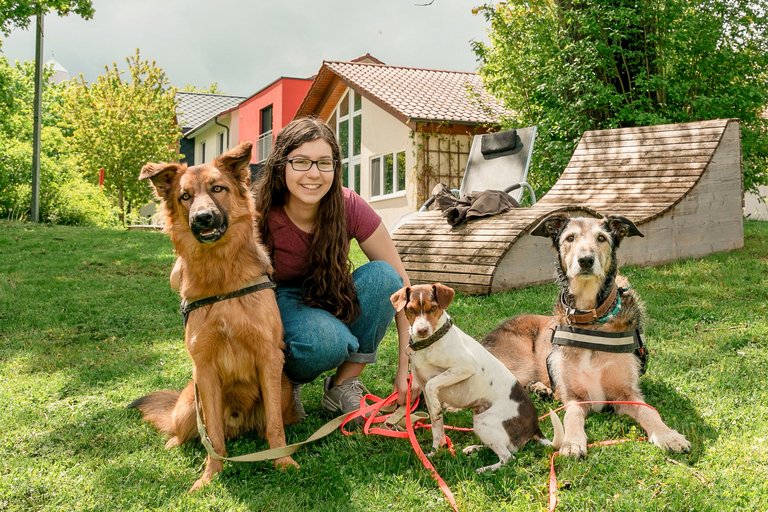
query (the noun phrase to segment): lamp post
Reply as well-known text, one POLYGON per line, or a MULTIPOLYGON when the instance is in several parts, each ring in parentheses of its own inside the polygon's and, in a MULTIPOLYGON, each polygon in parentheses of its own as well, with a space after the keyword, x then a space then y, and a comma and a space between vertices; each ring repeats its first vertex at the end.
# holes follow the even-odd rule
POLYGON ((35 84, 33 108, 33 135, 32 158, 32 184, 31 213, 30 217, 32 222, 39 222, 40 171, 41 125, 42 112, 41 114, 43 78, 43 22, 44 16, 42 8, 38 2, 36 20, 36 47, 35 70, 35 84))

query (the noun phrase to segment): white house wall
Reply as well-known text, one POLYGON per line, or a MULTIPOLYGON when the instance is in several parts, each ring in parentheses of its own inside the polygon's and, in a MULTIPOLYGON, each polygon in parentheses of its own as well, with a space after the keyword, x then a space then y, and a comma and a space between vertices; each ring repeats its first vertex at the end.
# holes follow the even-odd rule
POLYGON ((209 163, 220 154, 218 146, 219 138, 219 134, 224 134, 224 153, 232 146, 232 141, 237 142, 238 128, 239 123, 237 119, 232 120, 230 115, 219 117, 218 122, 229 127, 229 148, 227 140, 227 129, 222 126, 215 124, 212 119, 204 126, 196 130, 194 134, 195 146, 195 156, 194 160, 195 164, 209 163), (202 153, 202 142, 206 143, 205 160, 203 162, 202 153))
POLYGON ((759 194, 751 193, 745 193, 745 198, 744 215, 751 219, 768 221, 768 186, 758 186, 759 194))
POLYGON ((360 191, 362 197, 366 199, 381 217, 385 225, 390 230, 400 218, 406 214, 416 210, 415 173, 416 161, 414 141, 409 127, 364 97, 362 103, 361 177, 360 191), (379 199, 371 199, 371 180, 370 176, 371 158, 384 154, 395 153, 405 150, 406 166, 406 192, 379 199))

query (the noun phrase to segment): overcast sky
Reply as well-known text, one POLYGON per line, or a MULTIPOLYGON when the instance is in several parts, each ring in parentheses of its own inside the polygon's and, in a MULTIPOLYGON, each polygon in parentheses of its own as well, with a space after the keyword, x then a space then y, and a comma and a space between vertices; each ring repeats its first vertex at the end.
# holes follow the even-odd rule
MULTIPOLYGON (((138 48, 144 60, 153 60, 165 71, 173 85, 206 87, 215 82, 223 93, 242 96, 251 95, 281 76, 306 78, 316 74, 324 60, 350 60, 368 53, 390 65, 461 71, 477 71, 478 63, 471 47, 471 40, 486 41, 488 25, 482 15, 473 15, 471 10, 483 0, 435 0, 431 5, 421 6, 430 0, 219 0, 93 0, 95 14, 92 20, 83 20, 75 15, 61 18, 52 13, 45 18, 44 61, 54 58, 74 77, 81 73, 89 83, 115 61, 121 69, 126 69, 125 59, 138 48)), ((2 51, 9 60, 33 60, 35 50, 34 31, 15 30, 3 40, 2 51)))

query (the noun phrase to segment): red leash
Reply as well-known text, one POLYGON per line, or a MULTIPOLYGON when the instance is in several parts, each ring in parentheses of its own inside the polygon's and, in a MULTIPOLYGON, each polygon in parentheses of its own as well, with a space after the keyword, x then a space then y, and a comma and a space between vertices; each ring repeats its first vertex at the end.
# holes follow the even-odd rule
MULTIPOLYGON (((454 511, 459 512, 455 498, 450 489, 424 453, 415 435, 415 429, 422 428, 430 429, 431 425, 418 420, 412 421, 411 415, 418 406, 419 401, 411 402, 411 391, 412 375, 409 374, 405 412, 405 432, 391 428, 376 426, 387 421, 391 413, 382 413, 382 409, 396 405, 397 391, 383 399, 371 394, 365 395, 361 400, 360 409, 348 414, 339 428, 344 435, 349 435, 353 433, 344 428, 346 424, 358 417, 364 417, 363 433, 367 435, 379 435, 392 438, 407 438, 417 456, 424 466, 430 473, 454 511)), ((557 492, 557 479, 555 469, 555 457, 559 456, 559 451, 554 451, 550 456, 548 511, 553 512, 556 508, 558 503, 557 492)), ((622 401, 585 401, 568 403, 551 411, 556 413, 571 405, 604 404, 631 405, 644 406, 656 411, 655 408, 644 402, 622 401)), ((588 447, 606 446, 619 444, 632 440, 628 439, 619 439, 591 443, 588 447)), ((451 454, 456 455, 450 439, 446 434, 444 441, 451 454)), ((472 428, 455 427, 446 425, 445 430, 451 430, 471 432, 472 428)), ((539 417, 539 422, 548 417, 549 413, 539 417)))
MULTIPOLYGON (((393 392, 389 397, 382 399, 371 394, 365 395, 361 400, 361 405, 360 409, 349 414, 344 420, 340 428, 344 435, 352 435, 343 427, 350 421, 361 416, 365 418, 363 429, 364 434, 369 435, 374 434, 392 438, 407 438, 418 458, 436 481, 439 487, 454 511, 458 512, 458 507, 454 497, 449 487, 441 477, 421 448, 415 434, 415 428, 431 428, 431 425, 417 421, 412 421, 411 415, 418 405, 418 399, 411 404, 411 386, 412 376, 409 374, 405 412, 405 432, 388 428, 372 426, 385 422, 391 414, 380 414, 383 408, 396 404, 397 392, 393 392), (371 404, 365 403, 371 400, 371 404)), ((455 454, 452 443, 446 434, 444 441, 453 456, 455 454)), ((472 431, 472 428, 463 428, 445 426, 446 430, 472 431)))
MULTIPOLYGON (((559 451, 554 451, 550 456, 549 488, 548 497, 548 512, 554 512, 558 504, 557 491, 557 479, 555 469, 555 457, 559 456, 559 451)), ((571 405, 602 404, 635 405, 644 406, 656 411, 656 409, 648 404, 643 402, 625 401, 584 401, 580 402, 572 402, 557 408, 552 412, 556 413, 571 405)), ((619 444, 630 441, 632 439, 620 439, 616 440, 609 440, 592 443, 587 446, 590 448, 600 446, 606 446, 619 444)), ((550 413, 538 417, 539 421, 543 421, 550 413)), ((637 440, 645 440, 645 438, 640 438, 637 440)))

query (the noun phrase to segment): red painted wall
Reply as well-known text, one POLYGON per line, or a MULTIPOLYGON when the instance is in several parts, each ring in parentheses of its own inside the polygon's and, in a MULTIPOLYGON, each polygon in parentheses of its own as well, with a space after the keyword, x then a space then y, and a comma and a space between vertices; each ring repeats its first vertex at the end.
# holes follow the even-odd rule
MULTIPOLYGON (((237 112, 239 119, 239 138, 238 142, 251 141, 255 146, 261 132, 260 119, 260 111, 272 104, 273 118, 273 136, 292 120, 312 83, 312 79, 285 78, 283 77, 273 82, 241 103, 237 112)), ((254 149, 252 160, 254 164, 259 157, 254 149)))

